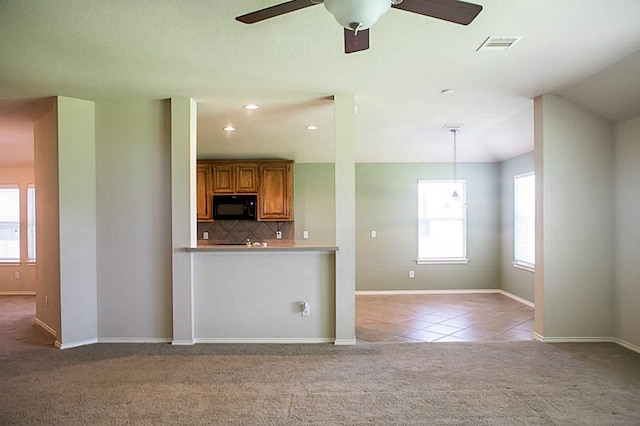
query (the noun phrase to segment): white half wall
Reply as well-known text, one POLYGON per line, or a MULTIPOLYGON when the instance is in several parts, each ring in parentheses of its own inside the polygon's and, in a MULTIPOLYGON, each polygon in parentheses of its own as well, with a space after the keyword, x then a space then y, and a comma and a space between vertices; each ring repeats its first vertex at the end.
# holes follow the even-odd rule
POLYGON ((333 342, 335 334, 335 265, 334 252, 312 252, 270 253, 266 251, 247 249, 247 252, 237 253, 194 252, 196 342, 261 342, 278 343, 289 342, 304 343, 333 342), (299 304, 304 301, 310 302, 310 316, 302 317, 299 304))

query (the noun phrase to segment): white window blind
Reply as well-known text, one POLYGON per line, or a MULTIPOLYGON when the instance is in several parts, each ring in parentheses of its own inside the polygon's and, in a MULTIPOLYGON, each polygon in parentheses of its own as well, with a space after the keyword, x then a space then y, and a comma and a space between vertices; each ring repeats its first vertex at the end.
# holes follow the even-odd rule
POLYGON ((20 201, 19 188, 17 185, 9 186, 5 185, 0 187, 0 262, 20 262, 20 201))
POLYGON ((462 180, 453 181, 441 180, 418 180, 418 263, 467 263, 466 244, 466 209, 451 203, 452 193, 456 191, 463 202, 466 202, 466 181, 462 180))
POLYGON ((514 263, 527 267, 533 268, 535 264, 535 175, 531 173, 514 176, 514 263))
POLYGON ((27 240, 28 262, 32 263, 36 261, 36 226, 35 203, 35 188, 33 184, 29 184, 27 188, 27 240))

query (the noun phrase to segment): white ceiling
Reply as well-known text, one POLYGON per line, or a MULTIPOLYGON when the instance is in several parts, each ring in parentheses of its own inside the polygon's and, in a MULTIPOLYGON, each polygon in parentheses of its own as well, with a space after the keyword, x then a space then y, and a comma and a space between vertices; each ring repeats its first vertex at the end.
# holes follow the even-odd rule
POLYGON ((371 30, 371 49, 347 56, 343 52, 342 30, 321 4, 252 25, 237 23, 234 17, 280 2, 276 0, 66 0, 46 1, 0 0, 0 133, 0 157, 12 152, 14 143, 4 142, 14 130, 4 122, 17 119, 13 107, 17 99, 62 95, 87 99, 192 97, 199 102, 198 147, 199 157, 285 157, 301 162, 332 162, 334 149, 332 94, 354 94, 357 106, 357 162, 410 162, 451 161, 451 134, 441 128, 446 124, 460 124, 458 158, 462 161, 500 161, 533 149, 533 98, 544 93, 556 93, 616 122, 640 115, 640 0, 478 0, 484 9, 470 26, 462 26, 392 9, 371 30), (475 52, 487 36, 523 36, 512 49, 502 52, 475 52), (262 107, 250 113, 241 108, 251 101, 262 107), (229 135, 221 129, 230 122, 238 129, 229 135), (319 125, 316 132, 305 131, 306 124, 319 125), (451 96, 439 93, 448 87, 456 91, 451 96))

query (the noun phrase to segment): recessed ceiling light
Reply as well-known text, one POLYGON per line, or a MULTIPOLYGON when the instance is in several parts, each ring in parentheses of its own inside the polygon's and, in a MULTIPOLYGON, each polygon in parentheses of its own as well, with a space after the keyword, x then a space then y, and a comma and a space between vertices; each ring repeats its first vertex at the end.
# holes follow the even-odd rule
POLYGON ((259 106, 255 104, 248 104, 243 106, 243 108, 247 110, 255 110, 259 108, 259 106))
POLYGON ((231 132, 237 130, 231 125, 228 125, 222 129, 227 132, 231 132))
POLYGON ((318 130, 318 127, 315 125, 309 125, 305 128, 308 130, 313 131, 318 130))
POLYGON ((443 89, 442 91, 441 89, 441 94, 450 95, 448 94, 453 94, 454 92, 454 90, 452 89, 443 89))

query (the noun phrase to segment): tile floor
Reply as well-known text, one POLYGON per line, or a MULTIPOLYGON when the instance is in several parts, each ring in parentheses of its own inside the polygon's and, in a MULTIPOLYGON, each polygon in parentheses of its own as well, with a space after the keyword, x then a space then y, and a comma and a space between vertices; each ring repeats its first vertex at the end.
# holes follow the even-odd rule
POLYGON ((413 342, 513 341, 533 339, 533 308, 500 294, 432 294, 412 295, 356 295, 356 341, 373 342, 413 342))

